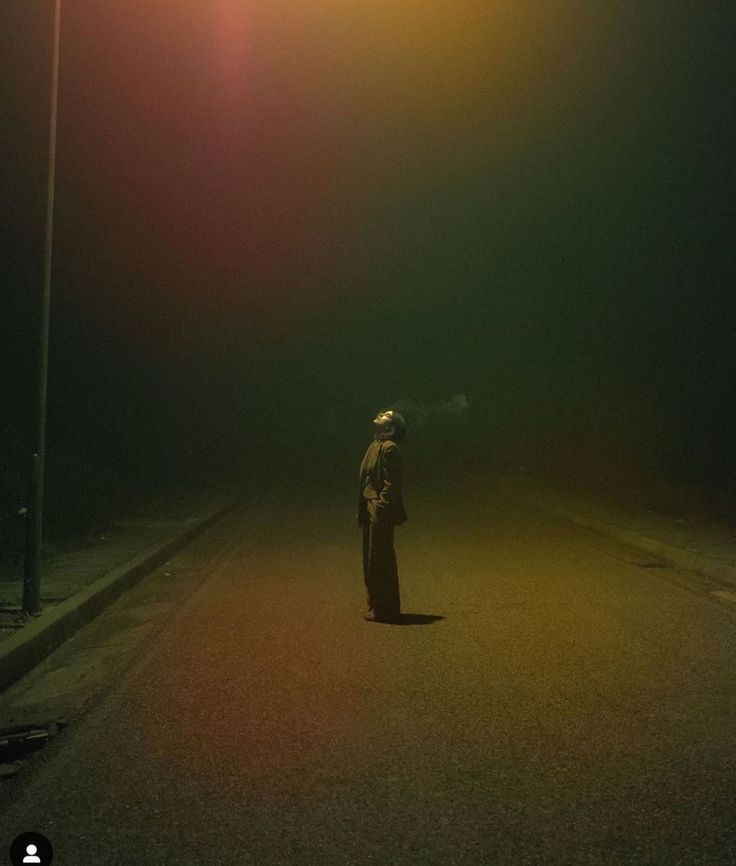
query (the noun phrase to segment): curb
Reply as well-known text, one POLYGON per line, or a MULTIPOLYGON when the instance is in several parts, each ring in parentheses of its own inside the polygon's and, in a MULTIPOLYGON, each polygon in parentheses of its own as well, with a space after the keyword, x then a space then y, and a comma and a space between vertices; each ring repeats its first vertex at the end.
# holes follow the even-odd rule
POLYGON ((559 507, 546 505, 536 500, 529 500, 536 506, 567 522, 589 529, 599 534, 658 557, 676 567, 694 571, 701 575, 732 586, 736 586, 736 567, 721 560, 714 559, 692 550, 675 546, 611 523, 578 514, 559 507))
POLYGON ((229 500, 202 518, 195 519, 189 527, 179 534, 153 546, 99 578, 88 586, 56 605, 0 644, 0 694, 27 673, 70 637, 136 584, 146 575, 165 562, 176 552, 187 545, 199 534, 237 506, 237 500, 229 500))

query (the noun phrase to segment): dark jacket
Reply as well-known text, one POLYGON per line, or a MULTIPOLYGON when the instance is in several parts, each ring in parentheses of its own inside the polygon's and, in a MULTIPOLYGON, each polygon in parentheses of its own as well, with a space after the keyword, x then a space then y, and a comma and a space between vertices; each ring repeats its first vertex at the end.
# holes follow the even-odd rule
POLYGON ((391 440, 375 440, 368 448, 361 464, 360 471, 358 514, 358 523, 385 522, 397 525, 403 523, 408 519, 403 503, 401 454, 397 445, 391 440))

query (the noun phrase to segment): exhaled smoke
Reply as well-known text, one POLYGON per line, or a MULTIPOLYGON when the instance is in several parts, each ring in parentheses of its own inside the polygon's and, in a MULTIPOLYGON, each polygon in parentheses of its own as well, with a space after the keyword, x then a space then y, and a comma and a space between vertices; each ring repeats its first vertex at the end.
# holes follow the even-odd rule
POLYGON ((448 399, 427 405, 422 401, 416 401, 410 398, 403 399, 393 402, 390 408, 394 409, 404 415, 408 423, 412 425, 422 425, 432 418, 438 416, 462 417, 470 406, 470 402, 464 393, 455 393, 448 399))

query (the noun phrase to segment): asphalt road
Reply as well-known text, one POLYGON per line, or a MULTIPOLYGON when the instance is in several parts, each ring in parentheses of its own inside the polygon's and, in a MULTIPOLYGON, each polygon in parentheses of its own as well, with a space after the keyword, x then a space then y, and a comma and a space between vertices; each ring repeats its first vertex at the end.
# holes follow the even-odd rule
MULTIPOLYGON (((348 510, 292 507, 233 514, 199 543, 200 558, 178 603, 155 614, 146 640, 73 724, 21 776, 1 818, 3 848, 18 831, 39 830, 52 839, 58 865, 130 864, 729 864, 736 861, 736 609, 714 599, 700 580, 651 565, 650 559, 503 500, 482 502, 475 498, 414 499, 410 522, 396 532, 403 610, 420 616, 414 624, 363 623, 359 537, 348 510)), ((136 602, 135 591, 107 615, 115 617, 136 602)), ((161 572, 149 579, 148 591, 166 579, 161 572)))

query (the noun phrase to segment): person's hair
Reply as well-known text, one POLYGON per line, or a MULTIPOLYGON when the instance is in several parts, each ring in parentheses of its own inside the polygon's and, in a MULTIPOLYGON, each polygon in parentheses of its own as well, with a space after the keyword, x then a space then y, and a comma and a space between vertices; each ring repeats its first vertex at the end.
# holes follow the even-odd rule
POLYGON ((398 442, 404 439, 406 435, 406 423, 404 417, 398 412, 388 408, 386 411, 390 411, 392 416, 392 422, 394 430, 394 434, 391 438, 398 442))

